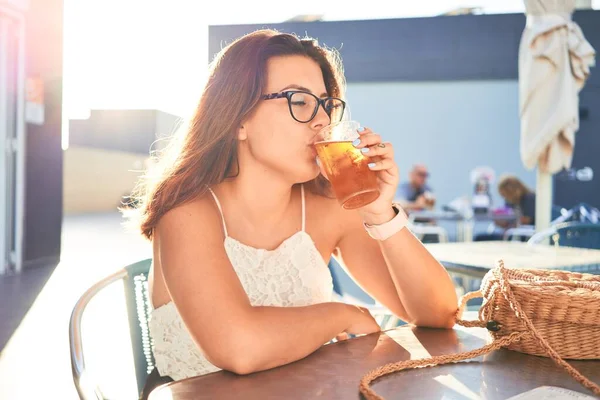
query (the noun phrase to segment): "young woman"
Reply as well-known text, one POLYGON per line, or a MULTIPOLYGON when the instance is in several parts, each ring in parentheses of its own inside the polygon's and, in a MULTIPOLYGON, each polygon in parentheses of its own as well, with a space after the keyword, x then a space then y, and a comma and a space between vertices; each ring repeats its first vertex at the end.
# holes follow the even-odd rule
POLYGON ((189 127, 173 145, 157 175, 149 182, 140 211, 142 233, 153 242, 153 266, 149 283, 154 310, 150 326, 158 374, 175 380, 224 369, 243 375, 287 364, 305 357, 336 336, 347 334, 370 334, 380 329, 367 309, 332 301, 332 280, 326 264, 333 254, 368 293, 403 320, 422 326, 451 328, 458 301, 448 273, 402 223, 405 213, 391 207, 399 176, 392 145, 367 128, 361 133, 357 148, 364 148, 378 177, 380 198, 359 210, 348 211, 341 208, 319 170, 313 145, 317 132, 326 125, 340 120, 344 107, 344 82, 338 56, 315 41, 263 29, 244 36, 224 48, 211 65, 209 78, 189 127), (387 232, 385 239, 373 233, 379 228, 387 232))
MULTIPOLYGON (((500 178, 498 185, 498 192, 505 201, 506 206, 512 208, 517 215, 519 225, 535 225, 535 208, 536 198, 535 193, 528 188, 518 177, 511 175, 505 175, 500 178)), ((503 240, 504 234, 506 230, 516 226, 516 223, 511 223, 507 221, 496 221, 495 224, 497 227, 494 232, 490 233, 477 235, 474 241, 482 241, 503 240)))
POLYGON ((526 186, 520 179, 515 176, 509 175, 501 177, 498 186, 498 192, 504 199, 507 205, 513 208, 518 212, 520 225, 535 225, 535 193, 526 186))

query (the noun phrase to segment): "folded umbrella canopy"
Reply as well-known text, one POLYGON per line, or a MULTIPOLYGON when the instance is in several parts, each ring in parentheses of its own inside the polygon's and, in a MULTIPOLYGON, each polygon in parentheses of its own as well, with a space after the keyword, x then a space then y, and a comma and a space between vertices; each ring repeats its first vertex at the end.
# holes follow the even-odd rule
POLYGON ((524 165, 531 170, 538 165, 536 219, 543 229, 549 224, 551 204, 551 175, 565 168, 570 168, 575 144, 575 134, 579 127, 579 92, 583 87, 594 63, 595 51, 585 38, 579 26, 571 19, 575 6, 575 0, 524 0, 527 18, 519 49, 519 94, 521 129, 520 153, 524 165))

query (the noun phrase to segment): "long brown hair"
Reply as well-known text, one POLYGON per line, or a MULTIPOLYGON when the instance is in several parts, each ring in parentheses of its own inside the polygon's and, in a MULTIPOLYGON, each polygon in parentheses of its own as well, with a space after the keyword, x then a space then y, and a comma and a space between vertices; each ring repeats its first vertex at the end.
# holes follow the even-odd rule
MULTIPOLYGON (((339 53, 320 45, 314 38, 303 38, 271 30, 259 30, 239 38, 221 50, 209 67, 209 76, 198 105, 190 121, 171 141, 159 164, 145 175, 138 186, 137 193, 140 205, 136 211, 136 224, 144 236, 151 240, 153 231, 161 217, 170 210, 194 199, 203 194, 207 188, 237 174, 238 165, 237 160, 237 131, 243 120, 250 115, 258 104, 266 83, 266 66, 269 59, 276 56, 303 55, 316 61, 321 68, 328 95, 343 98, 345 84, 339 53)), ((306 185, 312 192, 322 195, 329 194, 329 183, 320 175, 306 185)))
POLYGON ((506 199, 511 203, 515 201, 519 202, 522 200, 523 196, 532 192, 519 178, 513 175, 503 175, 499 180, 498 186, 498 190, 502 197, 506 199))

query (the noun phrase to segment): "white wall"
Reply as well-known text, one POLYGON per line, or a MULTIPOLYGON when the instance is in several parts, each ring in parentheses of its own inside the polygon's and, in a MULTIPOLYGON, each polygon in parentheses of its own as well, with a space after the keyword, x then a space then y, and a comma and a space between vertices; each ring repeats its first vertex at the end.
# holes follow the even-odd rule
POLYGON ((122 206, 123 196, 131 193, 146 165, 147 157, 141 154, 110 150, 77 146, 71 146, 64 152, 63 185, 63 213, 68 214, 73 214, 97 212, 113 212, 122 206))
MULTIPOLYGON (((476 166, 487 165, 493 168, 497 174, 514 173, 533 189, 535 185, 535 172, 526 170, 521 164, 519 150, 518 81, 463 81, 459 82, 429 82, 353 83, 348 85, 347 98, 352 118, 383 135, 384 139, 393 143, 396 151, 396 160, 401 170, 401 180, 405 182, 409 170, 414 163, 421 162, 427 165, 431 174, 429 182, 437 196, 439 205, 446 204, 458 196, 471 194, 473 189, 469 179, 470 171, 476 166)), ((496 205, 502 204, 494 184, 492 194, 496 205)))

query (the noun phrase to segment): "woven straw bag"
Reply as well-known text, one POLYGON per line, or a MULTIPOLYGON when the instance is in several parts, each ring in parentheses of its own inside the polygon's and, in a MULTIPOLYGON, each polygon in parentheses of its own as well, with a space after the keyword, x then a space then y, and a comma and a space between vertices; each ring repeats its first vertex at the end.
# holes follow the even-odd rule
POLYGON ((600 359, 600 276, 580 273, 551 270, 520 270, 506 268, 502 260, 485 275, 479 291, 469 293, 462 297, 456 317, 456 323, 466 327, 486 327, 494 339, 491 343, 479 349, 463 353, 439 356, 418 360, 410 360, 384 365, 370 372, 361 379, 359 390, 367 400, 383 400, 370 386, 373 381, 385 375, 407 369, 455 363, 483 355, 502 347, 527 354, 549 357, 566 370, 576 380, 600 397, 600 386, 592 382, 571 366, 563 359, 600 359), (460 318, 468 300, 483 296, 483 303, 479 311, 479 318, 475 321, 465 321, 460 318))

